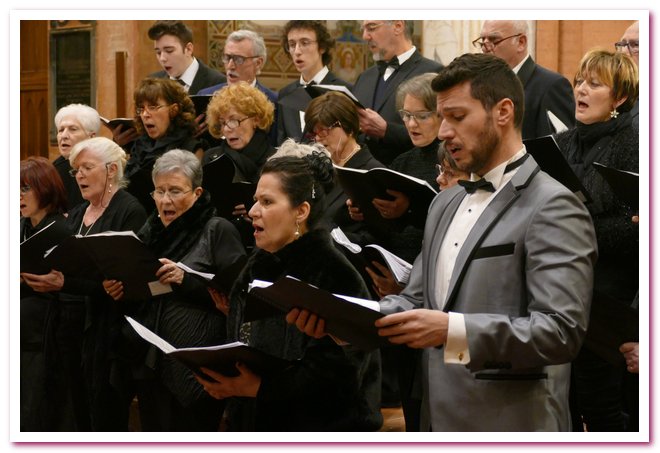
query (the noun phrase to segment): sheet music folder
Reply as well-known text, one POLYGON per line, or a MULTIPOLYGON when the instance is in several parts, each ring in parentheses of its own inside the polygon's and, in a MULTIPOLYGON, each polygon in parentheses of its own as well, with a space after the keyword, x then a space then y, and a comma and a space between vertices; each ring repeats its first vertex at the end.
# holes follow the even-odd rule
POLYGON ((262 376, 281 370, 290 365, 290 361, 273 356, 240 342, 235 342, 226 344, 203 347, 176 348, 140 323, 129 317, 125 316, 130 325, 142 338, 157 347, 166 354, 178 360, 188 367, 197 374, 205 376, 200 370, 201 367, 208 368, 230 377, 240 375, 235 366, 236 362, 244 363, 249 369, 262 376))
POLYGON ((606 166, 597 162, 591 163, 597 171, 606 181, 610 186, 615 195, 625 204, 631 208, 637 210, 639 209, 639 176, 637 173, 621 170, 606 166))
POLYGON ((553 136, 550 135, 533 139, 528 139, 523 141, 527 151, 532 155, 542 170, 548 174, 566 187, 585 203, 590 203, 592 199, 560 150, 553 136))
POLYGON ((379 312, 353 302, 348 301, 331 293, 290 277, 284 277, 267 287, 260 287, 252 288, 248 293, 244 320, 249 321, 272 315, 275 309, 285 313, 294 308, 303 308, 315 313, 326 321, 325 328, 327 332, 363 350, 368 351, 390 344, 386 338, 378 336, 377 329, 373 323, 384 315, 379 312))

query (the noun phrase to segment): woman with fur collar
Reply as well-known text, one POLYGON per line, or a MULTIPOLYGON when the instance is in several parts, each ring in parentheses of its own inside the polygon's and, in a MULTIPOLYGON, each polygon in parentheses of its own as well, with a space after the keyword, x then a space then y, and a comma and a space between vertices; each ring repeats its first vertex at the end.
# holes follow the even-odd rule
POLYGON ((271 281, 290 275, 327 291, 366 298, 369 294, 359 274, 333 245, 328 231, 317 227, 324 208, 325 192, 332 182, 332 164, 324 149, 290 142, 282 147, 307 148, 304 157, 274 157, 264 165, 255 196, 256 202, 250 211, 257 249, 252 255, 232 291, 228 311, 228 335, 230 340, 241 340, 256 348, 275 356, 293 361, 293 365, 278 373, 259 377, 245 366, 237 363, 240 375, 234 378, 226 377, 207 369, 202 370, 214 380, 197 379, 209 394, 218 399, 233 397, 228 405, 228 429, 236 431, 361 431, 376 430, 383 424, 380 412, 380 359, 377 351, 368 353, 337 345, 329 336, 319 339, 309 337, 287 322, 285 314, 243 324, 248 283, 256 279, 271 281))

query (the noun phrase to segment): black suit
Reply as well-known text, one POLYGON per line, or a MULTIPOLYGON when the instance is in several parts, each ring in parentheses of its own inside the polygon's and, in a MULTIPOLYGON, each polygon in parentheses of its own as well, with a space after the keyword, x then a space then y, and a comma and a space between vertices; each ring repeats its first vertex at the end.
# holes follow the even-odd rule
POLYGON ((556 133, 550 122, 547 112, 549 110, 570 129, 575 125, 575 104, 572 87, 569 81, 560 74, 541 67, 530 57, 522 66, 517 74, 524 87, 525 105, 522 135, 524 139, 531 139, 556 133))
POLYGON ((380 75, 377 66, 370 67, 361 74, 356 82, 353 92, 363 105, 379 113, 388 123, 384 138, 377 139, 367 136, 365 140, 374 157, 388 166, 397 155, 414 147, 403 123, 397 112, 395 99, 398 86, 403 82, 408 79, 421 74, 431 72, 438 72, 443 66, 439 63, 424 57, 416 50, 410 58, 403 63, 388 79, 383 96, 378 104, 374 106, 374 97, 378 81, 380 75))
MULTIPOLYGON (((303 133, 300 118, 299 110, 290 106, 282 104, 281 100, 301 86, 300 82, 296 81, 282 88, 279 92, 279 98, 277 106, 278 111, 277 122, 277 144, 279 145, 288 138, 292 138, 299 142, 303 137, 303 133)), ((352 88, 351 84, 339 78, 331 72, 328 72, 321 82, 321 84, 346 86, 352 88)))
MULTIPOLYGON (((226 82, 226 78, 225 75, 216 70, 211 68, 206 65, 198 58, 197 59, 199 66, 198 70, 188 91, 189 95, 197 94, 201 89, 226 82)), ((166 71, 163 70, 158 72, 150 74, 149 77, 162 78, 170 78, 166 71)))

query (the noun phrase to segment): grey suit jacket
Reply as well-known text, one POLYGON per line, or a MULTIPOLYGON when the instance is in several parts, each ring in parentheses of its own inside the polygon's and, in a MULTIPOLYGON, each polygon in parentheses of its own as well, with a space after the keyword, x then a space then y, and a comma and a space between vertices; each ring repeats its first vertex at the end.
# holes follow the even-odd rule
MULTIPOLYGON (((207 66, 198 57, 197 59, 199 66, 198 70, 188 91, 189 95, 197 94, 201 89, 226 82, 226 76, 220 72, 207 66)), ((163 70, 149 75, 150 77, 161 78, 169 78, 169 75, 163 70)))
POLYGON ((353 92, 363 105, 379 113, 388 122, 385 136, 381 139, 375 139, 367 136, 365 140, 375 158, 388 166, 395 157, 413 147, 407 131, 396 109, 396 91, 401 83, 413 77, 429 72, 439 72, 443 66, 439 63, 424 57, 416 50, 411 57, 398 68, 390 77, 383 96, 378 104, 374 105, 374 97, 379 75, 378 69, 375 65, 365 70, 356 81, 353 92))
POLYGON ((525 105, 522 134, 523 139, 531 139, 556 133, 548 118, 547 111, 552 111, 570 130, 575 124, 575 102, 571 84, 565 77, 558 73, 549 70, 535 63, 531 57, 525 61, 517 74, 523 85, 524 89, 525 105))
POLYGON ((593 282, 593 267, 597 255, 595 234, 589 213, 582 203, 558 182, 539 170, 531 155, 510 181, 492 200, 471 231, 458 255, 450 282, 446 300, 437 300, 435 295, 440 247, 453 217, 466 192, 459 186, 443 191, 435 198, 430 208, 424 235, 424 247, 414 264, 409 284, 399 296, 388 296, 381 301, 382 312, 388 313, 420 307, 464 313, 471 361, 467 366, 444 363, 444 347, 423 350, 421 379, 424 391, 421 430, 456 431, 564 431, 570 429, 568 398, 570 363, 580 349, 588 323, 593 282))

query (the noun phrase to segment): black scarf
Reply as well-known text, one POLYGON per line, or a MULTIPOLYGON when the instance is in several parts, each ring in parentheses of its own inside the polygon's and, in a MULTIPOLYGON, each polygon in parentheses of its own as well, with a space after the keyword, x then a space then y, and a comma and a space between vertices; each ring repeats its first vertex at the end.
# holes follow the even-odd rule
POLYGON ((194 153, 199 145, 197 141, 192 136, 190 131, 185 128, 171 128, 165 136, 155 140, 151 139, 146 133, 140 136, 136 141, 131 152, 131 157, 126 168, 125 175, 129 178, 138 171, 143 168, 151 168, 156 159, 169 150, 177 148, 188 150, 194 153))
POLYGON ((257 182, 259 178, 259 173, 261 168, 269 156, 274 153, 274 149, 268 142, 268 136, 263 130, 256 130, 250 142, 241 150, 234 150, 224 140, 220 146, 221 152, 217 155, 227 154, 234 162, 240 174, 238 180, 253 182, 257 182))
POLYGON ((166 227, 162 223, 156 210, 151 214, 138 234, 141 240, 159 257, 166 257, 173 261, 178 261, 184 257, 197 242, 203 231, 206 224, 216 213, 215 207, 211 203, 210 196, 207 192, 203 192, 194 205, 166 227))
POLYGON ((587 125, 577 121, 576 128, 576 133, 573 139, 575 143, 575 152, 568 156, 568 160, 578 177, 583 178, 586 170, 590 168, 592 163, 600 160, 607 147, 602 144, 608 141, 619 131, 631 125, 632 119, 629 112, 625 112, 614 118, 607 121, 594 123, 587 125))

